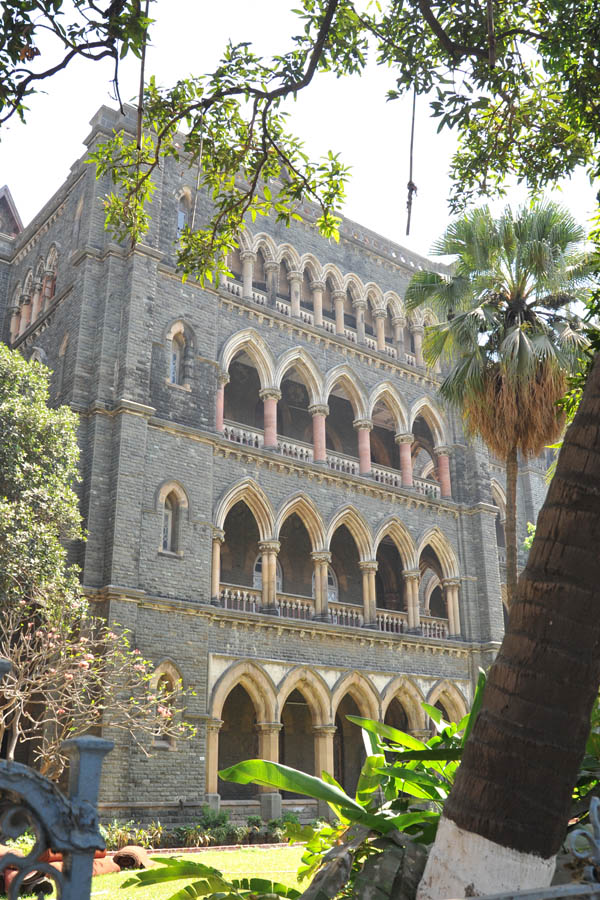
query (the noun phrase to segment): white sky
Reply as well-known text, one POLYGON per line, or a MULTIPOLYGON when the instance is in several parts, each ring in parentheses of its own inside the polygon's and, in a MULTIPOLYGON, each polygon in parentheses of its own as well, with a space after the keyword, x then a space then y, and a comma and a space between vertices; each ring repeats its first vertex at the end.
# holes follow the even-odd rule
MULTIPOLYGON (((450 220, 447 204, 450 183, 446 174, 456 138, 449 132, 436 133, 437 122, 429 119, 426 99, 417 99, 414 179, 419 191, 413 202, 411 234, 406 236, 406 192, 411 99, 386 103, 385 90, 394 86, 392 70, 371 65, 365 76, 342 79, 318 75, 295 103, 289 102, 290 130, 303 140, 311 157, 319 156, 330 150, 341 153, 343 161, 353 168, 344 213, 361 224, 417 252, 427 254, 433 241, 440 236, 450 220)), ((0 147, 0 185, 7 182, 25 225, 65 180, 72 163, 81 155, 89 121, 100 104, 116 105, 111 96, 112 67, 107 63, 78 62, 46 83, 47 94, 32 98, 25 127, 15 120, 2 127, 0 147)), ((179 78, 212 70, 227 40, 252 42, 256 52, 272 55, 289 50, 289 35, 300 31, 298 20, 282 0, 222 0, 218 3, 196 0, 159 0, 151 6, 151 15, 156 18, 147 59, 147 75, 155 74, 160 84, 171 84, 179 78)), ((595 206, 595 193, 583 171, 578 173, 551 196, 568 206, 580 223, 586 226, 595 206)), ((136 98, 140 63, 129 56, 121 65, 121 93, 124 101, 136 98)), ((507 201, 515 204, 525 199, 523 188, 511 190, 506 199, 492 205, 499 210, 507 201)))

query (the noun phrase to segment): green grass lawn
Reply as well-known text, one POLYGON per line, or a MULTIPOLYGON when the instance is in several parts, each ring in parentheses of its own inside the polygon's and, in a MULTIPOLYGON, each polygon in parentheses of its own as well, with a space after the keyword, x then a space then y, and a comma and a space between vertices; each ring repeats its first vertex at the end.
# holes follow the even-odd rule
MULTIPOLYGON (((231 851, 208 851, 196 854, 185 854, 184 858, 196 861, 219 869, 225 876, 238 877, 262 877, 278 881, 291 887, 298 887, 296 875, 303 849, 299 846, 282 848, 264 849, 245 847, 231 851)), ((121 889, 121 885, 134 873, 122 872, 117 874, 99 876, 93 879, 91 897, 100 900, 164 900, 192 881, 183 880, 160 885, 154 885, 143 888, 135 888, 121 889)), ((161 851, 157 851, 154 855, 159 856, 161 851)))

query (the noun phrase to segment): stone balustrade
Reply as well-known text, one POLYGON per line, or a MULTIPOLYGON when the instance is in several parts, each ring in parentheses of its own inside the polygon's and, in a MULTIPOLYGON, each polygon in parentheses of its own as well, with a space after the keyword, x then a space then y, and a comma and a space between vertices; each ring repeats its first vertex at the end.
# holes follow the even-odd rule
POLYGON ((338 453, 328 452, 326 457, 327 465, 334 470, 345 474, 358 475, 359 473, 359 463, 357 459, 338 453))
POLYGON ((277 451, 288 458, 298 459, 305 462, 313 462, 313 450, 312 446, 297 441, 293 441, 287 438, 278 439, 277 447, 277 451))
POLYGON ((378 483, 398 488, 402 488, 402 479, 401 472, 397 470, 377 465, 372 465, 372 475, 375 481, 378 483))
POLYGON ((260 291, 255 289, 253 289, 252 293, 252 297, 253 301, 262 306, 267 306, 267 297, 266 293, 260 291))
POLYGON ((314 616, 314 600, 307 597, 281 593, 277 592, 276 604, 282 617, 305 620, 311 620, 314 616))
POLYGON ((228 292, 237 297, 243 297, 243 292, 242 285, 236 281, 227 280, 225 283, 225 288, 228 292))
POLYGON ((285 301, 278 298, 275 303, 275 309, 280 313, 284 315, 289 317, 291 314, 291 308, 289 303, 285 301))
POLYGON ((420 620, 422 634, 426 637, 444 639, 448 637, 448 620, 421 615, 420 620))
POLYGON ((382 610, 378 609, 376 613, 376 622, 378 630, 385 632, 398 634, 405 633, 408 627, 407 613, 394 610, 382 610))
POLYGON ((220 594, 221 605, 227 609, 254 613, 260 612, 261 606, 261 591, 256 589, 241 586, 221 585, 220 594))
POLYGON ((353 343, 357 343, 357 334, 355 330, 348 328, 344 328, 344 336, 353 343))
POLYGON ((335 321, 323 317, 323 329, 329 333, 335 334, 335 321))
POLYGON ((416 367, 416 359, 414 355, 410 353, 405 353, 404 356, 404 360, 408 366, 416 367))
POLYGON ((413 487, 416 492, 427 497, 438 499, 441 497, 441 488, 438 483, 425 479, 417 478, 413 478, 413 487))
POLYGON ((329 602, 328 606, 332 624, 341 625, 347 627, 361 627, 364 621, 363 610, 362 606, 348 604, 339 602, 335 603, 329 602))
POLYGON ((262 448, 264 443, 264 436, 263 432, 248 428, 248 427, 225 421, 223 429, 223 435, 227 440, 258 449, 262 448))

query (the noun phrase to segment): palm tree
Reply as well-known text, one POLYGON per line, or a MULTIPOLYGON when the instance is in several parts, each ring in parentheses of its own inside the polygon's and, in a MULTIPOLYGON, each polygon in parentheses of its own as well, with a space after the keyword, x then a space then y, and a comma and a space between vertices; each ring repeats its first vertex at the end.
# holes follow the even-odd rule
POLYGON ((584 232, 565 208, 546 200, 521 207, 514 213, 508 206, 497 220, 486 205, 454 221, 435 245, 432 253, 457 257, 450 275, 421 271, 413 277, 406 294, 407 309, 431 304, 444 321, 427 329, 424 348, 428 365, 446 359, 451 369, 439 389, 444 399, 461 410, 468 433, 479 434, 498 457, 506 461, 506 515, 507 599, 509 607, 516 593, 517 573, 516 492, 519 453, 526 457, 539 454, 545 445, 559 438, 565 419, 557 403, 564 394, 567 380, 586 341, 580 318, 569 308, 588 293, 591 258, 583 249, 584 232))

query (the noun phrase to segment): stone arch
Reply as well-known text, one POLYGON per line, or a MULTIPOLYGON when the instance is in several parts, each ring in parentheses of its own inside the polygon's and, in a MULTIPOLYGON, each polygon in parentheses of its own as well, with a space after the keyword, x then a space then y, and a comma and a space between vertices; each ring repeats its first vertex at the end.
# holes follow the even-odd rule
POLYGON ((451 682, 446 679, 436 683, 427 696, 427 703, 431 706, 435 706, 436 702, 440 701, 446 709, 448 714, 453 722, 458 722, 467 714, 469 705, 462 692, 451 682))
POLYGON ((434 590, 438 587, 443 591, 443 586, 437 575, 433 572, 428 580, 423 593, 423 605, 427 614, 431 615, 430 611, 430 606, 431 596, 434 590))
POLYGON ((43 365, 47 365, 47 355, 45 351, 42 347, 33 347, 31 353, 29 357, 29 362, 37 362, 43 365))
POLYGON ((410 731, 419 731, 426 728, 426 716, 422 704, 425 700, 423 693, 414 681, 404 674, 393 679, 386 687, 382 695, 381 708, 381 716, 383 722, 388 708, 394 698, 398 699, 406 713, 410 731))
POLYGON ((172 341, 179 333, 183 336, 186 343, 191 351, 195 350, 196 342, 194 330, 184 318, 178 318, 171 321, 165 331, 164 338, 165 341, 172 341))
POLYGON ((373 559, 373 543, 370 529, 366 521, 360 512, 354 507, 349 505, 343 508, 336 513, 331 521, 327 530, 326 541, 327 548, 329 548, 334 534, 338 527, 344 524, 354 538, 359 554, 360 560, 364 561, 373 559))
POLYGON ((314 255, 309 253, 306 253, 301 256, 299 268, 302 272, 308 270, 313 281, 320 281, 324 280, 323 268, 320 263, 314 255))
POLYGON ((443 578, 459 578, 459 569, 456 555, 448 539, 437 525, 427 530, 420 541, 417 550, 417 558, 420 559, 422 553, 426 546, 430 545, 435 552, 441 565, 443 578))
POLYGON ((406 410, 398 392, 394 385, 389 382, 380 382, 371 393, 368 402, 367 412, 369 417, 372 417, 375 406, 381 400, 385 401, 395 418, 396 422, 396 428, 398 433, 404 433, 408 431, 408 416, 406 410))
POLYGON ((355 418, 367 418, 367 411, 368 405, 366 389, 354 371, 347 364, 340 364, 332 369, 326 374, 323 392, 323 397, 326 403, 336 384, 342 384, 346 391, 349 397, 353 407, 355 418))
POLYGON ((365 298, 373 310, 380 309, 385 309, 385 304, 383 294, 380 287, 375 282, 369 282, 364 286, 365 298))
POLYGON ((363 300, 365 296, 365 289, 361 279, 356 273, 349 273, 344 276, 342 289, 348 291, 348 290, 352 291, 355 299, 363 300))
POLYGON ((334 290, 343 290, 344 278, 338 267, 331 263, 328 263, 323 267, 322 276, 323 281, 330 280, 334 290))
POLYGON ((248 250, 252 252, 255 240, 250 229, 245 228, 239 232, 237 236, 238 244, 239 251, 248 250))
POLYGON ((298 270, 300 269, 300 256, 295 248, 290 243, 284 243, 277 248, 276 257, 276 261, 280 263, 285 260, 289 265, 291 269, 298 270))
POLYGON ((331 699, 332 717, 334 721, 339 704, 347 694, 351 695, 360 711, 360 715, 364 717, 379 720, 380 714, 380 700, 379 695, 369 678, 360 672, 353 671, 340 678, 334 687, 331 699))
POLYGON ((389 291, 384 294, 384 303, 394 317, 405 317, 405 309, 403 301, 395 291, 389 291))
POLYGON ((322 376, 313 359, 303 347, 294 347, 283 353, 277 363, 274 378, 274 386, 279 388, 286 372, 293 367, 297 368, 304 378, 310 397, 310 404, 323 404, 323 381, 322 376))
POLYGON ((239 352, 245 351, 254 363, 258 372, 262 388, 273 387, 275 383, 275 362, 271 351, 267 344, 255 329, 249 328, 231 335, 224 343, 219 358, 219 365, 221 373, 226 374, 233 359, 239 352))
POLYGON ((30 268, 27 273, 24 281, 23 292, 26 297, 31 298, 33 291, 33 270, 34 269, 30 268))
POLYGON ((170 493, 174 493, 181 508, 187 510, 189 509, 189 499, 184 487, 179 481, 173 480, 164 480, 155 492, 154 506, 156 510, 160 510, 166 498, 170 493))
POLYGON ((56 274, 58 263, 58 250, 57 246, 54 242, 50 247, 47 254, 46 259, 46 269, 54 274, 56 274))
POLYGON ((422 325, 423 323, 421 309, 413 309, 407 311, 407 320, 410 325, 422 325))
POLYGON ((293 514, 297 514, 306 528, 311 541, 313 550, 319 550, 325 547, 325 527, 321 516, 312 499, 305 494, 299 492, 286 501, 281 507, 277 514, 274 527, 274 536, 278 540, 281 528, 288 517, 293 514))
POLYGON ((156 691, 160 678, 164 675, 168 676, 172 683, 175 690, 177 690, 178 686, 182 687, 184 683, 182 674, 174 661, 171 658, 167 657, 161 660, 155 668, 148 683, 151 690, 156 691))
POLYGON ((44 259, 40 257, 35 268, 35 281, 41 283, 43 280, 45 269, 45 263, 44 259))
POLYGON ((271 236, 265 233, 260 233, 255 236, 252 248, 254 252, 258 252, 260 250, 262 252, 266 262, 271 261, 276 261, 277 257, 277 248, 271 236))
POLYGON ((260 486, 252 478, 245 478, 229 489, 220 499, 215 509, 213 518, 215 527, 223 529, 227 515, 236 503, 242 501, 247 505, 254 517, 259 531, 260 540, 267 540, 272 538, 275 518, 273 508, 269 500, 260 486))
POLYGON ((407 528, 396 515, 391 515, 382 523, 377 532, 374 541, 375 554, 381 542, 385 537, 389 536, 394 543, 407 570, 416 570, 418 567, 418 558, 415 543, 407 528))
POLYGON ((313 720, 313 725, 322 724, 329 724, 331 720, 331 698, 329 689, 323 678, 316 672, 308 667, 298 666, 291 670, 284 678, 278 687, 277 698, 277 711, 279 720, 287 699, 294 689, 298 689, 304 696, 311 712, 313 720))
POLYGON ((496 506, 499 508, 500 512, 501 520, 504 521, 506 517, 506 495, 503 486, 495 479, 491 479, 491 488, 493 500, 496 506))
POLYGON ((428 307, 421 310, 423 325, 428 326, 433 326, 439 324, 439 320, 435 312, 430 308, 428 307))
POLYGON ((224 704, 229 694, 237 685, 241 685, 247 692, 254 705, 256 716, 258 722, 276 722, 277 697, 275 685, 266 671, 257 663, 251 660, 242 660, 229 666, 217 681, 212 690, 209 703, 209 714, 215 719, 221 719, 224 704))
POLYGON ((439 410, 431 400, 427 397, 423 397, 414 403, 411 409, 409 423, 410 430, 412 429, 415 421, 419 415, 424 418, 432 433, 436 447, 441 446, 447 446, 448 442, 446 434, 446 429, 444 418, 439 410))

